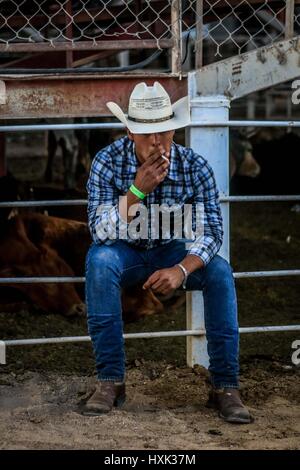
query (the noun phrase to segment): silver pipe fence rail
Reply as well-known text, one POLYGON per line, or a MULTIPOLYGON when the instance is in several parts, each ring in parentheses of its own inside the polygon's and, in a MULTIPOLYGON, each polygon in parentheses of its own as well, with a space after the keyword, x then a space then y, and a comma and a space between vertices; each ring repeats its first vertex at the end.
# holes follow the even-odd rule
POLYGON ((213 122, 203 121, 195 121, 189 125, 192 127, 283 127, 287 128, 300 127, 300 121, 290 120, 291 121, 272 120, 274 121, 269 120, 265 120, 261 121, 257 120, 230 120, 228 121, 217 121, 213 122))
MULTIPOLYGON (((165 337, 198 336, 205 335, 207 331, 200 329, 198 330, 186 330, 174 331, 154 332, 128 333, 123 335, 124 339, 147 339, 165 337)), ((68 337, 46 338, 42 338, 19 340, 6 340, 5 343, 8 346, 26 345, 58 343, 77 342, 88 342, 91 340, 90 336, 79 336, 75 337, 68 337)), ((285 325, 281 326, 272 326, 250 327, 242 327, 238 329, 241 334, 249 334, 257 332, 268 332, 291 331, 296 331, 300 330, 300 325, 285 325)))
MULTIPOLYGON (((43 344, 58 344, 80 342, 90 342, 91 338, 88 336, 76 336, 74 337, 64 337, 42 338, 26 339, 8 340, 0 341, 0 364, 6 364, 6 346, 23 346, 43 344)), ((207 332, 203 329, 199 329, 195 330, 184 330, 176 331, 154 332, 128 333, 123 335, 124 339, 147 339, 160 338, 179 337, 200 336, 204 336, 207 332)), ((272 332, 293 331, 300 331, 300 325, 284 325, 280 326, 271 326, 249 327, 243 327, 239 328, 239 334, 260 333, 272 332)))
MULTIPOLYGON (((0 278, 0 284, 18 284, 41 283, 85 283, 85 277, 75 276, 46 276, 44 277, 18 277, 0 278)), ((294 270, 285 270, 263 271, 237 272, 233 273, 234 278, 239 279, 244 278, 275 277, 300 276, 300 270, 294 270)))
MULTIPOLYGON (((0 208, 14 207, 29 207, 70 206, 81 206, 87 205, 87 200, 82 199, 78 200, 74 199, 75 200, 69 199, 71 200, 58 200, 36 201, 9 201, 0 203, 0 208)), ((300 201, 300 195, 270 195, 268 196, 236 196, 220 197, 220 202, 269 202, 292 201, 300 201)))
POLYGON ((27 132, 47 130, 62 130, 85 129, 125 129, 124 125, 120 123, 78 123, 74 124, 70 123, 71 124, 40 124, 18 125, 6 125, 0 126, 0 132, 27 132))
POLYGON ((19 284, 40 283, 85 283, 85 277, 75 276, 45 276, 43 277, 18 277, 0 278, 0 284, 19 284))
MULTIPOLYGON (((124 124, 109 122, 111 123, 92 123, 46 124, 12 125, 4 125, 0 126, 0 132, 29 132, 47 130, 62 130, 85 129, 125 129, 124 124)), ((271 120, 265 120, 261 121, 257 120, 230 120, 226 121, 195 121, 189 124, 187 127, 283 127, 287 128, 300 127, 300 121, 290 120, 291 121, 271 120)))
POLYGON ((71 200, 58 200, 36 201, 21 201, 5 202, 1 202, 0 204, 0 208, 11 207, 37 207, 60 206, 74 206, 87 205, 87 200, 80 199, 80 200, 73 199, 73 200, 69 199, 71 200))
POLYGON ((220 202, 270 202, 291 201, 299 201, 300 199, 300 195, 269 195, 265 196, 234 196, 222 197, 220 198, 220 202))

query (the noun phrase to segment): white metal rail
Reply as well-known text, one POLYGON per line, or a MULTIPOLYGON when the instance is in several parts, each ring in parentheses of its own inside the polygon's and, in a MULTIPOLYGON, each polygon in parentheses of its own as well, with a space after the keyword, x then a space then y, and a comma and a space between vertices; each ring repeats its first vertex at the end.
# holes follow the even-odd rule
MULTIPOLYGON (((91 338, 88 336, 77 336, 73 337, 63 337, 43 338, 12 340, 0 341, 0 364, 6 364, 6 346, 21 346, 43 344, 55 344, 79 342, 90 342, 91 338)), ((156 332, 128 333, 123 335, 124 339, 149 339, 167 337, 195 337, 193 336, 205 337, 206 333, 202 328, 197 330, 186 330, 176 331, 156 332)), ((272 332, 293 331, 300 331, 300 325, 285 325, 283 326, 272 326, 250 327, 243 327, 239 328, 239 334, 272 332)))
MULTIPOLYGON (((0 284, 12 284, 47 283, 85 283, 85 277, 75 276, 46 276, 44 277, 40 276, 38 277, 18 277, 0 278, 0 284)), ((293 269, 295 270, 284 270, 262 271, 238 272, 233 273, 234 278, 238 279, 245 278, 277 277, 300 276, 300 270, 293 269)))
MULTIPOLYGON (((72 206, 87 205, 87 200, 81 199, 72 199, 68 200, 58 200, 36 201, 24 201, 4 202, 0 202, 0 208, 11 207, 31 207, 64 206, 72 206)), ((300 200, 300 195, 269 195, 265 196, 234 196, 220 197, 220 202, 257 202, 296 201, 300 200)))
MULTIPOLYGON (((29 132, 47 130, 62 130, 85 129, 125 129, 124 125, 120 123, 115 123, 94 123, 46 124, 10 125, 4 125, 0 126, 0 132, 29 132)), ((264 121, 256 120, 218 120, 214 121, 198 120, 199 121, 194 121, 187 127, 255 127, 285 127, 287 128, 300 127, 300 121, 290 120, 292 121, 272 120, 262 120, 264 121)))

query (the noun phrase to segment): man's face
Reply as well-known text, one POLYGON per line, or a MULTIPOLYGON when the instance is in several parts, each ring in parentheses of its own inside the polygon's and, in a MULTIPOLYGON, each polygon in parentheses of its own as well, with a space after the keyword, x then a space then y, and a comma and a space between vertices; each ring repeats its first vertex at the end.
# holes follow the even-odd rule
POLYGON ((145 134, 134 134, 127 130, 127 133, 130 140, 134 141, 135 145, 136 156, 141 163, 143 163, 153 154, 157 152, 162 153, 167 153, 169 155, 175 131, 173 130, 159 133, 145 134))

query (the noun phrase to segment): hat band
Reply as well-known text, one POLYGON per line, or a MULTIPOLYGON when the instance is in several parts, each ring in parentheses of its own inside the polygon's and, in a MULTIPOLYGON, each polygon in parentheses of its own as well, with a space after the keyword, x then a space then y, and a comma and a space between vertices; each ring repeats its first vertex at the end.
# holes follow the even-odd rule
POLYGON ((174 116, 174 111, 172 114, 166 117, 155 119, 141 119, 135 118, 128 116, 128 119, 135 122, 142 123, 154 123, 163 122, 172 119, 174 116))

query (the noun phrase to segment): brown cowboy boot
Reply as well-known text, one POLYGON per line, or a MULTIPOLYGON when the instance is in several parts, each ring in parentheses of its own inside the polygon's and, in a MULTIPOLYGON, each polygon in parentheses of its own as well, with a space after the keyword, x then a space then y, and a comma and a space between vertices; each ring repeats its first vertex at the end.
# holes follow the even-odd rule
POLYGON ((88 400, 83 410, 83 415, 94 416, 104 413, 107 413, 112 410, 113 406, 117 407, 121 406, 124 402, 126 397, 125 392, 125 383, 121 384, 115 384, 114 382, 106 381, 99 381, 97 384, 96 389, 92 396, 88 400))
POLYGON ((224 388, 220 389, 212 389, 209 395, 209 399, 207 405, 208 407, 217 409, 219 412, 219 416, 226 421, 231 423, 242 424, 248 424, 254 421, 254 420, 247 409, 243 404, 241 400, 240 395, 238 390, 234 388, 224 388))

